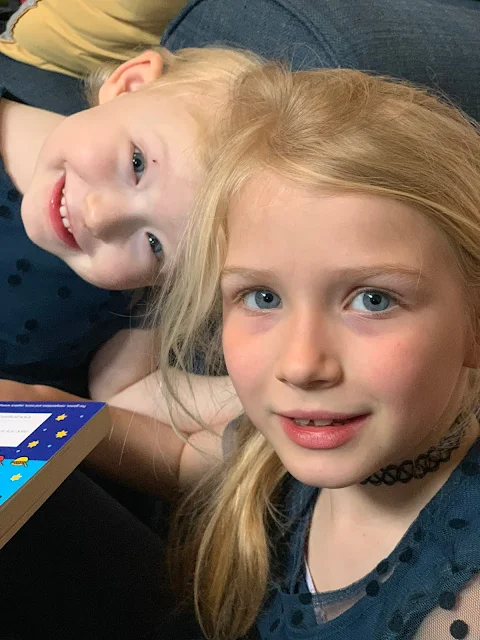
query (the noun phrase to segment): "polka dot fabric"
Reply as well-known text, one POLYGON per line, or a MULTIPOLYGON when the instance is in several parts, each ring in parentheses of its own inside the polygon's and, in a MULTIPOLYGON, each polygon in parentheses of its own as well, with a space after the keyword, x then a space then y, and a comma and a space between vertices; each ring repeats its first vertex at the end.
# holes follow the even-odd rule
POLYGON ((304 552, 309 523, 318 490, 303 485, 292 479, 286 502, 288 515, 292 524, 289 530, 289 553, 281 563, 280 574, 286 577, 273 587, 257 623, 258 636, 264 640, 423 640, 480 639, 480 445, 479 439, 452 474, 445 485, 422 511, 389 557, 380 562, 370 574, 347 588, 327 593, 311 593, 307 585, 304 552))
POLYGON ((2 306, 0 317, 0 377, 28 383, 47 384, 81 395, 86 395, 86 373, 90 357, 95 350, 121 329, 132 325, 130 309, 131 293, 101 290, 81 280, 65 263, 33 244, 26 235, 20 216, 21 197, 5 171, 0 160, 0 298, 2 306))

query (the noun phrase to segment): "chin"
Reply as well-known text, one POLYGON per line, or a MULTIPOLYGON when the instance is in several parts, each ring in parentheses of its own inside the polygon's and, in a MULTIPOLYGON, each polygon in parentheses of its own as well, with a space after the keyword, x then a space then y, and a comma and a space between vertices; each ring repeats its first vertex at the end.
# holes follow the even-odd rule
POLYGON ((289 473, 299 481, 307 485, 327 489, 339 489, 358 484, 368 476, 371 472, 370 470, 364 471, 358 469, 346 468, 348 465, 336 464, 329 461, 328 465, 324 464, 320 461, 301 464, 298 463, 290 464, 288 460, 284 460, 283 463, 289 473))
POLYGON ((46 243, 41 241, 44 240, 39 228, 38 219, 31 215, 27 206, 24 206, 25 198, 22 200, 21 213, 21 218, 25 232, 28 238, 35 244, 41 248, 47 250, 44 245, 46 243))
POLYGON ((86 274, 71 267, 74 272, 83 280, 91 285, 100 289, 109 290, 123 290, 120 287, 112 286, 97 279, 90 274, 86 274))

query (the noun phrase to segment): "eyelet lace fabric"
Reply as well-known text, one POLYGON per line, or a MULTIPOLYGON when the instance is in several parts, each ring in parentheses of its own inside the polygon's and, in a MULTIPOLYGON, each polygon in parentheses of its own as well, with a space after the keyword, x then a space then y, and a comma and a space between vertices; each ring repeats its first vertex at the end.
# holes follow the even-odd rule
POLYGON ((286 512, 292 523, 290 531, 289 550, 282 565, 284 579, 275 583, 257 623, 259 637, 266 640, 444 640, 458 639, 478 640, 480 636, 480 492, 480 443, 478 440, 441 489, 424 508, 393 551, 365 577, 347 588, 325 593, 312 593, 307 586, 304 556, 305 543, 312 511, 319 491, 293 480, 286 501, 286 512))

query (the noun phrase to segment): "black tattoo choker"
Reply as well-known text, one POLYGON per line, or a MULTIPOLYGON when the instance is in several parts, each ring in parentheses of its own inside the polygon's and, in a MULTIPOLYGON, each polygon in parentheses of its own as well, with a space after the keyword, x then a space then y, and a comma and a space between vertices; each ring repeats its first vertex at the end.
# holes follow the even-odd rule
POLYGON ((371 484, 375 486, 379 486, 383 484, 390 486, 397 483, 407 483, 413 479, 422 479, 426 474, 437 471, 441 464, 450 460, 452 453, 459 448, 460 444, 465 432, 465 427, 459 430, 456 435, 452 435, 459 426, 460 419, 457 419, 447 435, 436 445, 431 447, 427 452, 420 455, 414 460, 406 460, 398 465, 391 464, 383 468, 371 475, 361 482, 362 485, 371 484))

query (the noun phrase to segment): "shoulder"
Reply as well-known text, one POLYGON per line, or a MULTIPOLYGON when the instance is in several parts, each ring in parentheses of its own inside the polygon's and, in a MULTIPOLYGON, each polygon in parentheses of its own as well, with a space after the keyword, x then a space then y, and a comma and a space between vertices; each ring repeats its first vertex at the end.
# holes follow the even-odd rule
POLYGON ((465 586, 458 591, 444 591, 441 595, 437 605, 425 618, 412 640, 449 640, 453 638, 462 639, 474 639, 480 637, 480 577, 477 571, 465 586))
POLYGON ((393 577, 391 595, 383 612, 388 629, 397 632, 384 637, 420 640, 449 640, 453 638, 480 638, 480 542, 478 534, 480 527, 480 445, 477 441, 443 487, 422 512, 411 531, 409 551, 400 562, 398 578, 393 577))
POLYGON ((430 519, 433 533, 440 539, 444 537, 449 538, 461 539, 465 541, 471 539, 476 541, 478 529, 480 525, 480 510, 478 506, 480 502, 480 438, 472 446, 444 486, 439 492, 432 502, 432 509, 428 504, 424 512, 426 517, 430 519))

